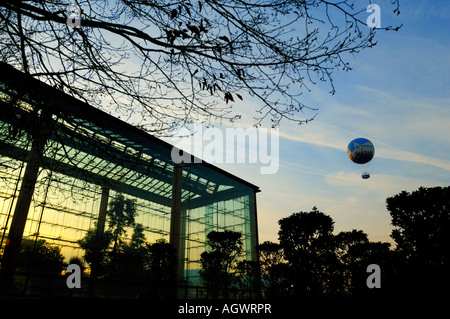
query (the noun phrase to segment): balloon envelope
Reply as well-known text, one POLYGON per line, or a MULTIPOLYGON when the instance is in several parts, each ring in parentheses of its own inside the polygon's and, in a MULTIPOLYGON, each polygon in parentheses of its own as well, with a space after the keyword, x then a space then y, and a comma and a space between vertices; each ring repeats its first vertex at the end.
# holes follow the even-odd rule
POLYGON ((367 163, 373 159, 374 153, 374 147, 372 143, 368 139, 364 138, 356 138, 350 142, 347 148, 347 152, 349 157, 354 163, 359 164, 363 164, 367 163))

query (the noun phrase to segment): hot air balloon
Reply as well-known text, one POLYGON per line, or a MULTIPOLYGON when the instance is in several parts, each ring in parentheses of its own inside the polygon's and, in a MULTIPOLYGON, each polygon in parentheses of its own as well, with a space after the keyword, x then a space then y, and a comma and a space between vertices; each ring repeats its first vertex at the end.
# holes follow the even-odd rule
POLYGON ((351 161, 357 165, 361 166, 362 170, 362 179, 366 179, 370 178, 370 174, 368 170, 369 166, 368 163, 373 159, 375 150, 373 145, 371 141, 365 138, 356 138, 350 142, 347 148, 347 153, 351 161))

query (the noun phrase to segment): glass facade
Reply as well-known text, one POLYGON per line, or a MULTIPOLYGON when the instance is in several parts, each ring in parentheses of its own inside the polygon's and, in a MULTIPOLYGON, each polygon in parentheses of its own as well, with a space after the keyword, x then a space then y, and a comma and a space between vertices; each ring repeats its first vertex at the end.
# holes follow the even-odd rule
MULTIPOLYGON (((171 160, 171 145, 34 79, 29 78, 5 64, 0 63, 0 201, 1 255, 10 239, 10 230, 18 226, 12 224, 19 206, 26 202, 25 179, 34 186, 22 234, 23 238, 32 241, 44 240, 48 243, 59 247, 67 263, 71 257, 84 257, 78 241, 86 236, 88 230, 106 222, 105 212, 110 202, 120 194, 136 203, 136 214, 135 222, 143 225, 146 243, 153 243, 160 239, 175 243, 179 250, 178 257, 180 280, 189 285, 199 285, 200 254, 206 250, 206 235, 212 231, 231 230, 241 232, 244 245, 244 259, 256 261, 257 230, 255 193, 259 191, 257 187, 207 163, 183 163, 180 167, 171 160), (30 179, 32 168, 34 162, 39 163, 35 179, 30 179)), ((124 243, 131 240, 132 228, 127 228, 121 238, 124 243)))

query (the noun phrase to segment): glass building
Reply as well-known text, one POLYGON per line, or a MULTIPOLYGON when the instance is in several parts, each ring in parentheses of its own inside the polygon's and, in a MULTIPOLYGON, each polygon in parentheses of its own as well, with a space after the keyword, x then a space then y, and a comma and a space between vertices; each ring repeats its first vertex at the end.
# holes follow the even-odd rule
MULTIPOLYGON (((67 263, 72 256, 82 258, 84 253, 78 242, 91 228, 104 229, 107 218, 108 203, 119 195, 135 200, 137 216, 134 221, 143 225, 146 242, 153 243, 161 238, 177 247, 178 280, 188 285, 199 285, 200 254, 206 250, 206 237, 209 232, 229 230, 242 232, 245 260, 256 260, 257 256, 255 250, 258 240, 256 209, 256 194, 260 188, 205 162, 175 164, 171 157, 172 145, 66 94, 59 90, 26 75, 5 64, 0 62, 0 225, 2 269, 6 269, 17 260, 15 249, 23 240, 36 241, 41 240, 59 247, 67 263)), ((132 231, 128 230, 123 240, 130 240, 132 231)))

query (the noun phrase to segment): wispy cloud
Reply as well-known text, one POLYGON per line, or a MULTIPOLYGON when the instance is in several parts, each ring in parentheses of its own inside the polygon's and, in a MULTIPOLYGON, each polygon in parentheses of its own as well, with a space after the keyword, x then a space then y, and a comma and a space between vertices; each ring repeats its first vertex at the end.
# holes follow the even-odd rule
POLYGON ((405 161, 423 164, 430 165, 449 171, 450 171, 450 161, 448 160, 438 158, 417 153, 402 150, 390 148, 382 148, 377 149, 376 153, 378 157, 392 160, 405 161))
POLYGON ((343 106, 338 100, 329 106, 324 121, 314 121, 306 126, 300 127, 286 125, 280 129, 280 137, 294 141, 344 151, 350 140, 357 137, 367 137, 375 144, 375 157, 398 161, 404 161, 435 166, 450 172, 450 142, 448 138, 450 134, 450 127, 447 122, 450 117, 450 100, 442 99, 429 99, 413 100, 403 99, 379 90, 358 85, 355 92, 358 97, 359 107, 343 106), (352 116, 352 121, 346 118, 349 113, 358 114, 358 116, 352 116), (366 114, 371 114, 370 118, 366 118, 366 114), (435 151, 436 156, 429 155, 435 151), (359 116, 361 120, 354 120, 359 116), (330 124, 331 121, 338 124, 330 124))
POLYGON ((377 174, 376 178, 372 178, 369 183, 363 180, 358 176, 352 173, 341 171, 326 175, 326 180, 327 184, 341 188, 352 188, 354 196, 358 196, 361 192, 373 194, 373 197, 378 197, 375 195, 389 196, 404 190, 411 191, 416 189, 421 186, 428 187, 436 186, 436 182, 432 180, 417 178, 409 176, 405 176, 382 174, 377 174), (364 185, 363 189, 361 186, 362 182, 364 185))
MULTIPOLYGON (((345 134, 346 131, 331 125, 319 124, 313 129, 301 134, 294 135, 286 132, 280 133, 280 137, 299 142, 306 143, 318 146, 331 148, 345 152, 345 148, 350 140, 348 136, 359 137, 358 134, 345 134)), ((434 166, 445 170, 450 171, 450 161, 443 159, 400 149, 397 145, 393 145, 389 143, 383 142, 377 139, 374 139, 375 148, 377 157, 391 160, 412 162, 434 166)))

